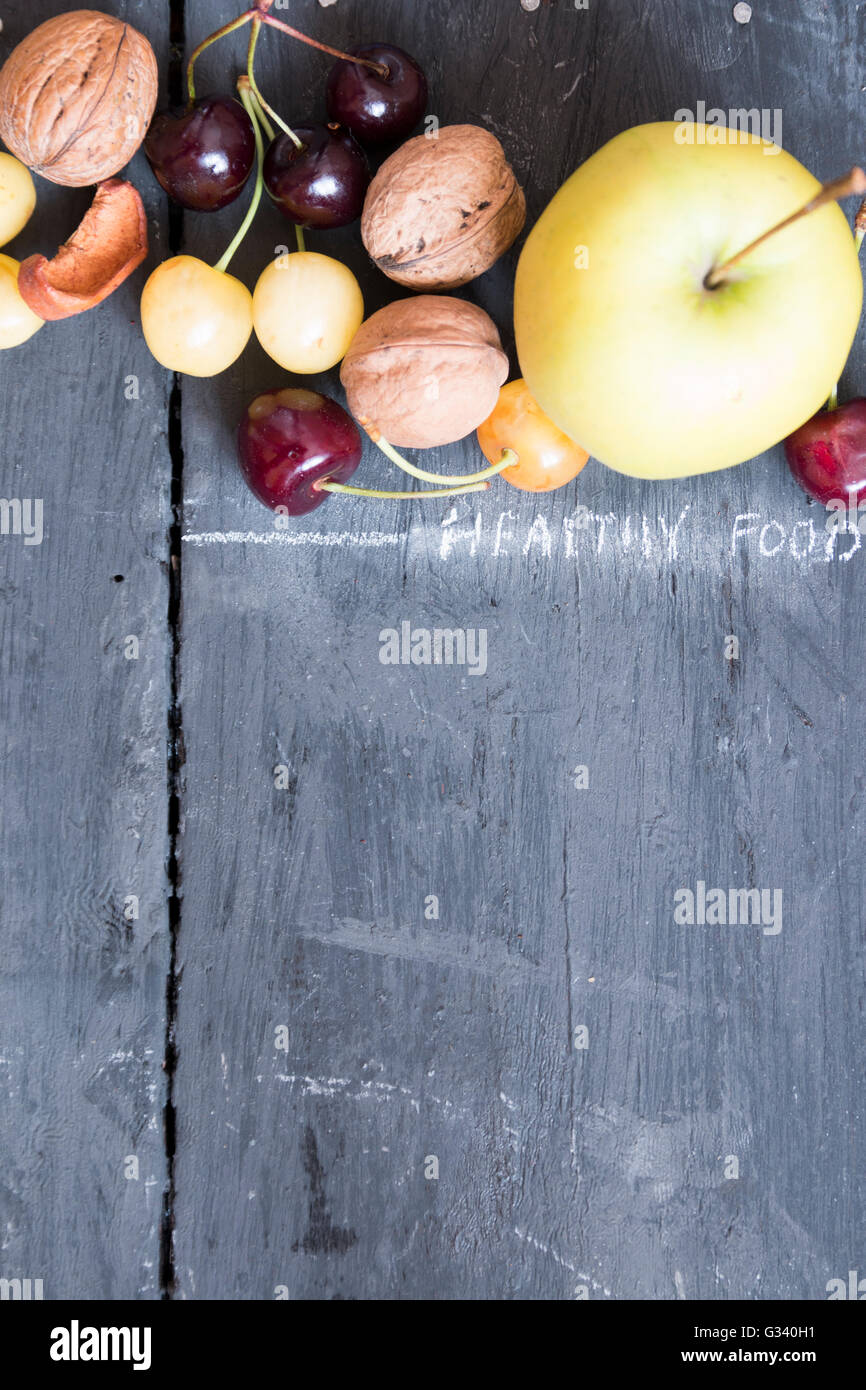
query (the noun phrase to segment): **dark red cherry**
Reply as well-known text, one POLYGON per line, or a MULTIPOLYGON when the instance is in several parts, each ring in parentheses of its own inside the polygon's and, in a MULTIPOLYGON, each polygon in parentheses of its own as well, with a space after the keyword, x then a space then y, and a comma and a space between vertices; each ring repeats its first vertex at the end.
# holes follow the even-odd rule
POLYGON ((249 116, 241 103, 228 96, 210 96, 198 99, 190 109, 160 112, 155 117, 145 140, 144 149, 157 180, 173 200, 185 208, 196 211, 216 211, 233 202, 240 194, 254 166, 256 154, 253 126, 249 116))
POLYGON ((281 506, 289 516, 300 516, 314 510, 331 495, 315 485, 325 479, 344 484, 356 471, 362 457, 362 440, 355 422, 337 402, 317 392, 299 388, 283 388, 260 395, 250 404, 239 427, 238 444, 241 469, 250 488, 260 501, 275 510, 281 506))
POLYGON ((386 77, 368 67, 344 60, 338 61, 329 74, 327 89, 328 111, 331 119, 347 127, 359 140, 372 144, 395 142, 403 139, 412 132, 426 111, 428 95, 427 80, 421 68, 409 54, 391 45, 373 44, 356 48, 351 52, 388 68, 386 77))
POLYGON ((855 508, 860 501, 866 501, 866 398, 854 398, 831 410, 822 410, 785 440, 785 453, 792 474, 804 490, 821 503, 834 502, 855 508))
POLYGON ((301 226, 317 229, 327 229, 347 225, 360 217, 370 179, 370 172, 366 157, 351 132, 339 126, 313 125, 294 128, 303 145, 300 150, 286 134, 279 134, 268 148, 264 163, 264 181, 270 196, 290 220, 301 226))

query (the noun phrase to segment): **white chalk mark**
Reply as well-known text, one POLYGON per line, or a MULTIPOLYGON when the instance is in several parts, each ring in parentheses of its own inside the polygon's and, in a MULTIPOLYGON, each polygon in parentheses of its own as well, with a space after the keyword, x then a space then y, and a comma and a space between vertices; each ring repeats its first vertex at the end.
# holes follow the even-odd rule
POLYGON ((473 1118, 473 1113, 462 1105, 457 1105, 449 1099, 427 1092, 420 1099, 407 1086, 381 1081, 354 1081, 350 1078, 301 1076, 296 1074, 276 1073, 275 1079, 294 1088, 300 1087, 302 1097, 331 1098, 337 1097, 362 1101, 370 1100, 380 1104, 395 1101, 406 1101, 416 1113, 420 1114, 421 1103, 437 1106, 448 1114, 465 1120, 473 1118))
MULTIPOLYGON (((538 565, 561 557, 579 564, 618 562, 626 556, 634 562, 672 566, 683 558, 715 554, 726 567, 730 558, 748 552, 753 559, 772 564, 792 560, 805 565, 847 563, 857 553, 866 554, 866 546, 856 528, 847 523, 824 534, 812 518, 787 518, 785 523, 757 512, 738 514, 732 524, 702 519, 687 502, 673 521, 664 515, 597 513, 581 504, 576 514, 555 525, 540 512, 529 520, 508 509, 493 516, 464 504, 451 506, 440 527, 439 560, 488 555, 504 563, 538 565)), ((418 524, 396 532, 350 530, 315 532, 276 529, 263 532, 237 530, 188 532, 181 537, 186 544, 198 547, 233 545, 315 549, 392 548, 409 554, 421 549, 429 554, 434 531, 418 524)))
MULTIPOLYGON (((565 1259, 552 1248, 531 1235, 514 1227, 514 1234, 521 1240, 530 1245, 541 1253, 547 1255, 559 1265, 572 1273, 576 1273, 575 1266, 565 1259)), ((586 1279, 587 1276, 580 1276, 586 1279)))
POLYGON ((581 72, 575 78, 573 82, 561 100, 565 101, 569 100, 576 90, 585 73, 581 72))
POLYGON ((561 1266, 596 1290, 602 1292, 605 1297, 611 1297, 610 1289, 597 1281, 587 1274, 579 1270, 550 1246, 539 1240, 530 1234, 522 1231, 518 1228, 514 1228, 514 1234, 521 1240, 530 1245, 541 1253, 548 1256, 561 1266))
POLYGON ((181 537, 184 542, 197 546, 239 544, 270 546, 309 546, 332 547, 354 546, 375 548, 400 545, 405 539, 404 533, 362 532, 345 531, 341 532, 316 533, 276 531, 263 533, 248 531, 212 531, 200 533, 186 533, 181 537))

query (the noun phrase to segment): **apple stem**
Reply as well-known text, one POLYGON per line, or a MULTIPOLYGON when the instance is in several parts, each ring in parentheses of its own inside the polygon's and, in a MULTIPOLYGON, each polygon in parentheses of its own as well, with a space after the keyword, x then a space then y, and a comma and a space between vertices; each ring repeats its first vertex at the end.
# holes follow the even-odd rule
POLYGON ((856 194, 866 194, 866 174, 860 166, 855 166, 845 175, 825 183, 814 197, 798 210, 762 234, 721 265, 710 270, 704 280, 704 287, 708 290, 716 290, 724 283, 728 272, 772 236, 785 229, 826 204, 856 194))
POLYGON ((333 48, 309 37, 268 13, 262 9, 261 14, 262 22, 286 33, 290 36, 337 59, 365 66, 376 72, 381 78, 387 78, 391 73, 387 66, 362 57, 358 57, 333 48))
POLYGON ((396 466, 411 476, 421 481, 438 483, 445 482, 454 485, 470 485, 487 480, 518 461, 517 455, 511 450, 503 450, 502 456, 499 462, 472 474, 452 476, 432 473, 418 468, 397 451, 382 435, 378 428, 370 422, 368 417, 360 417, 359 422, 374 443, 396 466))
POLYGON ((196 97, 194 78, 195 63, 202 53, 214 43, 242 27, 253 19, 257 12, 255 8, 247 11, 234 20, 228 23, 215 31, 200 43, 194 50, 189 59, 187 67, 187 83, 190 107, 194 104, 196 97))
POLYGON ((449 497, 467 493, 486 491, 489 487, 489 482, 485 481, 467 485, 417 491, 398 491, 367 489, 354 486, 332 483, 325 481, 313 485, 319 490, 356 496, 393 500, 416 499, 422 500, 443 497, 449 497))
POLYGON ((264 146, 256 106, 249 79, 245 74, 238 78, 237 89, 241 100, 252 122, 254 131, 257 163, 256 180, 252 200, 238 232, 224 254, 213 268, 225 273, 235 253, 243 241, 255 218, 263 194, 263 178, 264 146))

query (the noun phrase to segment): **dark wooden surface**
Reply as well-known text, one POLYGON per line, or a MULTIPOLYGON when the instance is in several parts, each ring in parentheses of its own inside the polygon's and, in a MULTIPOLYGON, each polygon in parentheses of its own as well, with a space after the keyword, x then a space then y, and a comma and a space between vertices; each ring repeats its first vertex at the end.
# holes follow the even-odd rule
MULTIPOLYGON (((169 379, 150 360, 135 324, 140 275, 98 313, 48 330, 0 362, 4 494, 45 498, 46 539, 39 549, 2 539, 3 766, 0 1053, 5 1101, 0 1197, 0 1275, 44 1278, 46 1297, 501 1299, 817 1299, 863 1257, 863 763, 863 563, 850 537, 828 554, 821 510, 809 508, 776 451, 734 471, 653 486, 591 464, 568 490, 537 499, 500 487, 450 506, 337 500, 281 534, 239 481, 231 434, 249 396, 285 378, 255 346, 219 381, 183 380, 174 457, 169 447, 169 379), (488 672, 380 665, 379 631, 407 619, 419 627, 487 628, 488 672), (696 884, 782 889, 783 930, 676 926, 673 893, 696 884), (170 844, 166 750, 173 675, 184 728, 177 834, 170 844), (171 486, 182 445, 180 615, 170 622, 171 486), (775 554, 762 553, 762 527, 775 521, 786 537, 775 554), (180 874, 180 912, 169 912, 171 845, 180 874), (140 893, 140 920, 123 922, 126 894, 140 893), (123 399, 126 375, 140 376, 140 402, 123 399), (140 660, 123 660, 126 635, 140 636, 140 660), (756 528, 731 548, 736 517, 756 528), (123 1176, 129 1154, 140 1157, 139 1181, 123 1176), (740 641, 739 661, 724 659, 727 634, 740 641)), ((298 0, 287 17, 337 46, 384 37, 413 51, 431 76, 431 110, 443 121, 480 121, 502 138, 537 216, 565 175, 619 129, 696 104, 781 108, 784 146, 825 178, 862 158, 863 9, 851 0, 761 0, 748 27, 735 24, 728 0, 608 0, 580 13, 564 0, 525 13, 518 0, 339 0, 330 8, 298 0)), ((320 114, 326 59, 270 34, 261 42, 261 85, 289 120, 320 114)), ((359 272, 370 311, 395 296, 351 231, 310 240, 359 272)), ((509 346, 514 253, 464 293, 493 313, 509 346)), ((250 283, 291 229, 267 206, 233 268, 250 283)), ((238 210, 184 221, 185 248, 215 260, 237 225, 238 210)), ((87 198, 41 185, 37 243, 55 243, 87 198)), ((169 5, 108 4, 152 35, 166 71, 169 5)), ((6 0, 1 52, 60 5, 6 0)), ((199 84, 226 87, 243 58, 242 38, 206 55, 199 84)), ((231 4, 185 0, 187 45, 230 16, 231 4)), ((140 158, 132 171, 149 202, 155 261, 166 253, 165 209, 140 158)), ((440 452, 441 467, 460 472, 476 458, 471 442, 440 452)), ((862 336, 844 382, 852 392, 866 381, 862 336)), ((384 485, 390 465, 369 451, 363 475, 384 485)))

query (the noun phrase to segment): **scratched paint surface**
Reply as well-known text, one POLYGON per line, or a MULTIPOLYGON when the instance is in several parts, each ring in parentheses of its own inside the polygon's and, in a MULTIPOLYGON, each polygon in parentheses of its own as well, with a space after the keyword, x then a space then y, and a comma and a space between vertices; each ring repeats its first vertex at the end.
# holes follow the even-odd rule
MULTIPOLYGON (((163 1132, 166 974, 170 963, 166 915, 167 502, 171 468, 166 442, 168 384, 135 331, 139 285, 130 281, 99 312, 44 327, 24 348, 0 354, 0 497, 41 498, 45 529, 41 544, 27 547, 16 536, 0 536, 0 727, 3 737, 0 918, 0 1278, 41 1280, 44 1299, 150 1298, 159 1297, 159 1240, 166 1172, 163 1132)), ((32 222, 4 251, 20 259, 37 250, 51 254, 79 222, 93 195, 88 189, 61 189, 38 179, 38 206, 32 222)), ((64 3, 10 3, 3 3, 0 59, 38 22, 71 7, 64 3)), ((148 35, 163 63, 168 55, 167 14, 145 0, 131 0, 115 9, 148 35)), ((166 253, 164 210, 140 155, 129 172, 146 197, 151 241, 150 266, 166 253)))
MULTIPOLYGON (((281 532, 238 480, 231 436, 246 401, 283 378, 255 346, 218 383, 184 381, 180 685, 185 749, 178 848, 182 891, 175 1020, 172 1296, 189 1299, 630 1299, 825 1298, 827 1281, 858 1265, 864 1226, 862 859, 864 788, 856 738, 862 725, 863 570, 866 549, 855 534, 833 538, 790 479, 778 450, 735 471, 657 486, 620 477, 593 462, 567 491, 534 499, 503 487, 441 507, 339 500, 281 532), (698 885, 781 890, 781 930, 675 922, 675 893, 698 885), (381 632, 483 630, 486 668, 381 662, 381 632)), ((430 74, 432 111, 443 121, 479 121, 500 136, 527 190, 531 221, 579 161, 625 126, 695 105, 782 109, 784 145, 824 177, 857 157, 864 20, 857 6, 761 0, 748 27, 734 24, 729 0, 607 0, 580 11, 560 0, 527 14, 516 0, 340 0, 328 8, 297 0, 292 20, 337 46, 385 37, 415 53, 430 74)), ((289 121, 320 114, 324 60, 275 38, 261 44, 262 86, 289 121)), ((358 272, 370 312, 397 295, 368 265, 355 229, 314 239, 358 272)), ((494 315, 508 347, 515 252, 464 293, 494 315)), ((268 207, 235 265, 248 284, 292 230, 268 207)), ((217 259, 238 221, 233 211, 185 222, 186 250, 217 259)), ((187 39, 202 38, 230 13, 218 0, 186 0, 187 39)), ((226 86, 243 44, 204 59, 201 85, 226 86)), ((428 456, 426 466, 465 472, 477 459, 470 442, 428 456)), ((373 487, 390 481, 390 466, 369 450, 362 469, 373 487)), ((842 389, 862 389, 866 364, 859 340, 842 389)), ((116 1293, 94 1251, 91 1284, 116 1293)))
MULTIPOLYGON (((570 490, 537 500, 500 488, 440 509, 338 501, 281 533, 238 484, 228 439, 246 398, 276 378, 254 349, 220 387, 186 386, 183 694, 186 747, 176 1266, 181 1296, 480 1298, 630 1298, 823 1297, 827 1279, 850 1266, 865 1211, 855 1167, 865 1139, 860 1087, 862 773, 851 752, 863 702, 854 656, 862 639, 862 552, 853 536, 832 542, 774 454, 731 473, 652 487, 591 466, 570 490), (782 888, 783 931, 674 925, 674 891, 697 883, 782 888), (379 663, 379 632, 412 627, 487 629, 487 671, 379 663), (723 659, 727 634, 739 636, 740 661, 723 659), (739 1156, 740 1179, 724 1178, 727 1155, 739 1156), (424 1178, 427 1157, 439 1157, 439 1181, 424 1178), (439 919, 425 918, 428 895, 439 896, 439 919)), ((762 4, 744 32, 725 3, 552 5, 528 15, 515 3, 338 4, 297 7, 337 44, 385 35, 416 53, 431 73, 432 109, 443 121, 482 121, 505 142, 537 215, 566 173, 619 128, 694 104, 782 106, 786 144, 826 175, 849 165, 858 127, 838 93, 858 90, 856 9, 762 4), (832 54, 834 96, 816 76, 832 54)), ((289 119, 320 109, 320 61, 267 43, 262 74, 289 119)), ((508 341, 513 255, 465 293, 493 313, 508 341)), ((395 293, 365 266, 355 233, 320 239, 359 270, 370 310, 395 293)), ((263 225, 245 266, 290 238, 275 213, 263 225)), ((216 8, 199 0, 186 6, 191 33, 205 32, 216 8)), ((441 467, 464 472, 475 456, 470 445, 440 452, 441 467)), ((212 223, 194 228, 195 245, 216 251, 221 240, 212 223)), ((381 487, 389 467, 369 452, 365 475, 381 487)))

